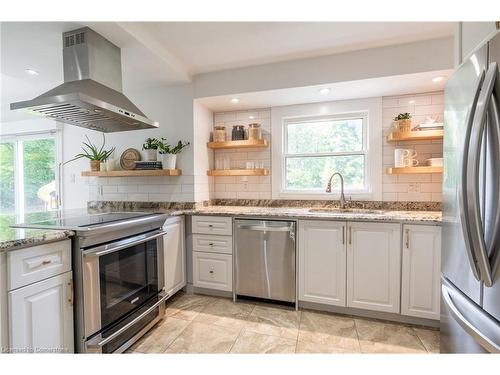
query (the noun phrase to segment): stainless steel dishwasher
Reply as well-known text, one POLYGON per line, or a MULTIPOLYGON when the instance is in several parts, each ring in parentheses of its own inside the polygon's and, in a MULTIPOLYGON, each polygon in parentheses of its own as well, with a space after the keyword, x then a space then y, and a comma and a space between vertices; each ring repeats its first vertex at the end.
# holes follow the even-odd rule
POLYGON ((235 296, 255 297, 272 300, 294 303, 296 302, 296 265, 295 222, 289 221, 267 221, 251 219, 234 219, 235 256, 235 296))

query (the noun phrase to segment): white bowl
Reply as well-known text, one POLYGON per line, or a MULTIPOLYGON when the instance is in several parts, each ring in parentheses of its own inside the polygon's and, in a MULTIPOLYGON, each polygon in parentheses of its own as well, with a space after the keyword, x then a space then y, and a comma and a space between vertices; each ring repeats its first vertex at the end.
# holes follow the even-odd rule
POLYGON ((427 159, 427 164, 430 166, 442 167, 443 165, 443 158, 429 158, 431 159, 427 159))

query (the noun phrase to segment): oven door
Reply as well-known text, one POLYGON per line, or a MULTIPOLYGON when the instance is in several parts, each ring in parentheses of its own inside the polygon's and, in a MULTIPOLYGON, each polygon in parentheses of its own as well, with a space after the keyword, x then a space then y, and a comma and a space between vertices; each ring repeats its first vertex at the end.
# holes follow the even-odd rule
POLYGON ((149 301, 157 297, 164 286, 163 269, 163 237, 166 232, 157 230, 121 240, 83 250, 83 287, 85 326, 85 335, 87 339, 94 334, 112 327, 149 301))

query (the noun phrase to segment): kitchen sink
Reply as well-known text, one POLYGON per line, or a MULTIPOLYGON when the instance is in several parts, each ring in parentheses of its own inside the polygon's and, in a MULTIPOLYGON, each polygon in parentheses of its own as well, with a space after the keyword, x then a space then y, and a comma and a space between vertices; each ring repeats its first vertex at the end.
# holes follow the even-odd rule
POLYGON ((342 213, 363 214, 377 214, 381 215, 386 213, 388 212, 384 210, 368 209, 353 209, 331 208, 314 208, 309 210, 309 212, 324 213, 342 213))

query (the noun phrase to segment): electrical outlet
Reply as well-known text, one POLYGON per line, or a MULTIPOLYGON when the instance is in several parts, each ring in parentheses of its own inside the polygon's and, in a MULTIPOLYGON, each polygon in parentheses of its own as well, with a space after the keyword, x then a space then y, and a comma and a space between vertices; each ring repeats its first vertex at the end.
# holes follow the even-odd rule
POLYGON ((410 183, 408 186, 408 192, 411 193, 416 193, 420 192, 420 184, 418 183, 410 183))

